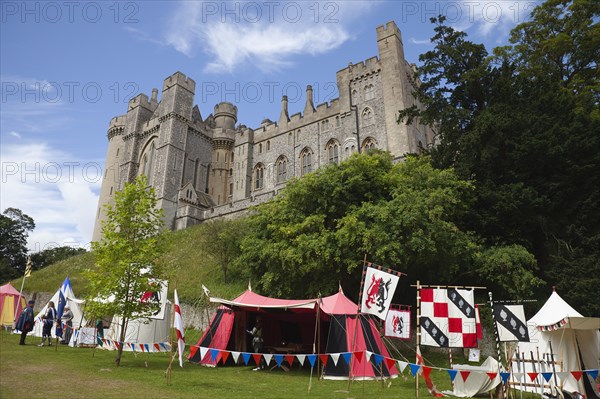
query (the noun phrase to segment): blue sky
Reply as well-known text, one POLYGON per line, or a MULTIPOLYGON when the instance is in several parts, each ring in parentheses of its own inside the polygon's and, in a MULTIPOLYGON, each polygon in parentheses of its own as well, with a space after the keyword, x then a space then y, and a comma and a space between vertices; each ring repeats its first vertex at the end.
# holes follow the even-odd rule
POLYGON ((238 122, 254 128, 266 117, 275 120, 279 118, 281 95, 288 94, 290 115, 304 109, 304 91, 307 84, 313 85, 316 104, 336 98, 335 72, 349 65, 377 55, 375 27, 393 19, 402 31, 406 59, 418 64, 418 55, 430 49, 429 39, 434 31, 428 18, 444 13, 455 28, 466 31, 473 41, 485 43, 489 48, 506 43, 510 29, 526 19, 537 1, 457 1, 301 2, 177 1, 83 2, 1 1, 0 64, 1 95, 0 112, 0 154, 2 169, 0 208, 16 207, 34 218, 37 227, 30 235, 28 245, 35 252, 58 244, 89 247, 107 146, 106 131, 111 117, 126 113, 127 101, 140 92, 150 95, 152 88, 162 89, 162 81, 177 70, 196 80, 196 101, 204 118, 209 115, 217 102, 230 101, 238 106, 238 122))

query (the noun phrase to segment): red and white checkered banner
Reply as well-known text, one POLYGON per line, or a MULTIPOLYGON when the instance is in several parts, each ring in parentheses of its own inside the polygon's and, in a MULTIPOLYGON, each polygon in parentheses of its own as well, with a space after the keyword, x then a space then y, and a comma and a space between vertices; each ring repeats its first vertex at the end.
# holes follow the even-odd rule
POLYGON ((434 288, 420 289, 421 303, 420 321, 421 337, 421 345, 441 347, 455 347, 468 348, 477 346, 476 317, 474 298, 474 290, 470 290, 450 288, 434 288))

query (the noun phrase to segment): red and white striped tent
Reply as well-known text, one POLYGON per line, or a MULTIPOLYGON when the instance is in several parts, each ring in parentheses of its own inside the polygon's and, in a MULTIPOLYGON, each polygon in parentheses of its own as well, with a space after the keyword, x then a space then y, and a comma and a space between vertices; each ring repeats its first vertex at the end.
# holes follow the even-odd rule
MULTIPOLYGON (((221 304, 212 318, 210 326, 198 342, 197 347, 232 351, 244 353, 252 352, 251 337, 246 331, 252 329, 257 319, 261 320, 265 353, 312 354, 366 353, 367 352, 389 358, 389 354, 382 340, 374 319, 369 315, 361 314, 357 322, 357 305, 343 294, 341 289, 335 294, 324 298, 292 300, 272 298, 256 294, 249 289, 233 300, 226 300, 219 298, 210 298, 211 302, 221 304)), ((390 370, 383 361, 376 365, 373 355, 370 360, 367 355, 358 357, 352 356, 352 379, 372 379, 384 377, 397 376, 397 370, 392 366, 390 370)), ((329 360, 324 370, 324 378, 333 379, 347 379, 350 373, 350 366, 340 358, 337 364, 329 360)), ((210 351, 193 350, 188 360, 196 363, 215 366, 218 360, 213 360, 210 351)), ((227 361, 233 364, 231 355, 227 361)))

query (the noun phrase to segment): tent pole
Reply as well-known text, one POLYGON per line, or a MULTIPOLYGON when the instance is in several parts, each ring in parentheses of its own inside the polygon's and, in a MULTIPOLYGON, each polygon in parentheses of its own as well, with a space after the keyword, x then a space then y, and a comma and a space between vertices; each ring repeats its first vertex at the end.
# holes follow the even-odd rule
POLYGON ((351 352, 352 353, 350 359, 348 381, 347 388, 348 392, 350 389, 350 385, 352 378, 352 366, 354 355, 353 357, 355 347, 357 330, 358 326, 359 316, 362 303, 362 296, 364 285, 364 281, 366 269, 366 254, 365 252, 363 262, 363 267, 360 286, 359 291, 359 298, 356 315, 355 326, 352 343, 351 352))
MULTIPOLYGON (((317 353, 320 353, 320 349, 321 347, 320 342, 321 334, 320 315, 321 295, 320 292, 318 296, 317 311, 317 353)), ((319 373, 319 362, 317 362, 317 373, 322 379, 324 372, 324 366, 321 373, 320 371, 319 373)))
MULTIPOLYGON (((317 309, 317 318, 315 321, 315 330, 313 338, 313 352, 311 353, 315 354, 316 352, 316 346, 318 330, 318 326, 319 322, 318 320, 319 314, 317 309)), ((308 391, 309 395, 311 393, 312 383, 312 378, 314 367, 315 366, 311 366, 311 371, 309 381, 308 391)), ((317 366, 318 364, 318 359, 317 361, 317 366)), ((320 307, 319 303, 318 306, 320 307)))
MULTIPOLYGON (((24 288, 24 284, 26 277, 26 271, 25 273, 22 280, 22 284, 20 290, 19 295, 15 308, 14 312, 13 323, 16 321, 17 317, 18 308, 21 300, 22 294, 24 288)), ((29 256, 26 262, 30 264, 31 262, 31 260, 29 256)))
MULTIPOLYGON (((172 315, 171 313, 172 318, 170 326, 170 359, 167 374, 167 385, 171 385, 172 366, 173 362, 173 328, 174 324, 175 306, 175 302, 173 302, 173 304, 172 315)), ((175 291, 176 290, 176 286, 174 286, 175 291)))
MULTIPOLYGON (((488 292, 489 298, 490 308, 492 312, 492 321, 494 325, 494 330, 496 345, 498 360, 498 375, 500 375, 501 369, 501 354, 500 339, 494 311, 494 305, 492 291, 488 292)), ((501 386, 502 398, 505 399, 506 397, 505 387, 506 385, 501 382, 501 386)))

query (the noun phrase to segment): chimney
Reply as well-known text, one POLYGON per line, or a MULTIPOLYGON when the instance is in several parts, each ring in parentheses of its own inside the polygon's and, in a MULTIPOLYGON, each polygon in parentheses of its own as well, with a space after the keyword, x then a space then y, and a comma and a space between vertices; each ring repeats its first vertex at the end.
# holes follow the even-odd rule
POLYGON ((157 99, 158 93, 158 89, 156 88, 154 88, 152 89, 151 102, 158 102, 157 99))
POLYGON ((314 113, 315 111, 313 100, 313 90, 311 85, 307 85, 306 92, 306 103, 304 111, 304 116, 314 113))
POLYGON ((288 98, 285 94, 282 98, 282 109, 281 114, 279 120, 279 126, 286 126, 288 121, 289 121, 288 106, 288 98))

